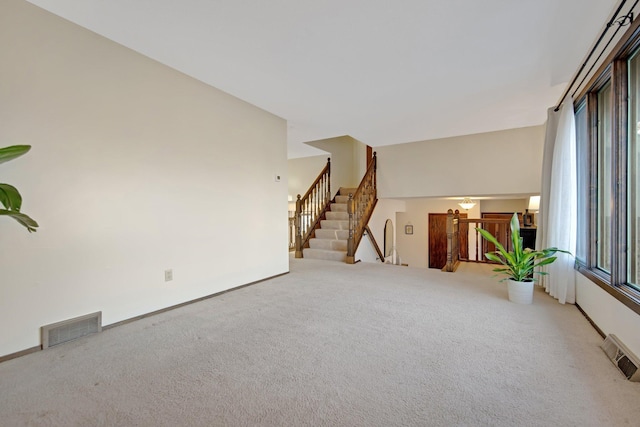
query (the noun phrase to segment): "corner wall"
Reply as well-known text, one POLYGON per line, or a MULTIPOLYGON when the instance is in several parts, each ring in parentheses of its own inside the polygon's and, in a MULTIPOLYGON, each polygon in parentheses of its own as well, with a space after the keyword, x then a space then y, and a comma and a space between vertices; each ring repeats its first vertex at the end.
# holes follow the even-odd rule
POLYGON ((41 223, 39 231, 31 235, 9 218, 0 219, 0 323, 7 326, 0 333, 0 356, 40 345, 39 327, 51 323, 100 310, 106 325, 288 271, 287 232, 286 121, 20 0, 4 0, 0 5, 0 145, 32 144, 31 152, 17 160, 1 165, 2 181, 15 185, 24 197, 23 211, 41 223), (173 269, 174 281, 164 282, 164 269, 173 269), (275 174, 283 176, 282 182, 275 182, 275 174))
MULTIPOLYGON (((332 197, 338 192, 341 187, 350 188, 357 188, 367 168, 363 166, 366 153, 366 145, 349 136, 338 137, 309 142, 307 144, 331 153, 331 187, 332 197)), ((312 183, 308 182, 307 188, 312 183)))

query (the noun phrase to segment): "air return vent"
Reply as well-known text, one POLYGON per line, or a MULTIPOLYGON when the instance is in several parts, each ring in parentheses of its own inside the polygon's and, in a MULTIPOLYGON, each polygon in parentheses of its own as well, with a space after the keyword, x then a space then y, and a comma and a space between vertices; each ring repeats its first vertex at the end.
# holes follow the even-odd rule
POLYGON ((605 339, 601 346, 604 351, 609 358, 628 380, 633 381, 640 381, 640 362, 636 356, 614 335, 610 334, 605 339))
POLYGON ((44 349, 94 333, 101 332, 102 328, 101 321, 101 312, 97 312, 48 325, 43 326, 41 330, 42 348, 44 349))

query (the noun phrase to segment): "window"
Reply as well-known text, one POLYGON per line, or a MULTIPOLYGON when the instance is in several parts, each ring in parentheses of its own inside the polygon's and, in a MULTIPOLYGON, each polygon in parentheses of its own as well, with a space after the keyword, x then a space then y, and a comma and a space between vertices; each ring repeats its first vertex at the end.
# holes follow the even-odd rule
POLYGON ((640 290, 640 170, 640 151, 638 147, 638 139, 640 139, 640 55, 637 51, 630 59, 628 67, 629 73, 629 124, 627 153, 628 151, 627 180, 627 234, 628 250, 627 267, 628 283, 636 289, 640 290))
POLYGON ((607 62, 603 65, 580 95, 576 97, 576 157, 578 177, 578 235, 576 259, 581 272, 636 312, 640 314, 640 149, 637 144, 640 139, 640 23, 634 23, 626 37, 618 45, 607 62))
POLYGON ((612 194, 612 153, 611 142, 612 132, 611 123, 612 119, 611 98, 611 83, 609 82, 597 93, 597 104, 598 116, 597 131, 598 135, 597 142, 597 209, 596 213, 597 227, 596 241, 597 261, 596 267, 607 273, 611 272, 611 226, 613 205, 612 194))
MULTIPOLYGON (((576 148, 577 158, 577 179, 578 195, 577 236, 588 236, 589 226, 588 218, 589 216, 589 159, 588 128, 586 103, 583 102, 576 110, 575 116, 576 124, 576 140, 578 144, 576 148)), ((576 255, 576 259, 582 263, 586 263, 588 258, 588 247, 586 239, 582 238, 577 240, 576 255)))

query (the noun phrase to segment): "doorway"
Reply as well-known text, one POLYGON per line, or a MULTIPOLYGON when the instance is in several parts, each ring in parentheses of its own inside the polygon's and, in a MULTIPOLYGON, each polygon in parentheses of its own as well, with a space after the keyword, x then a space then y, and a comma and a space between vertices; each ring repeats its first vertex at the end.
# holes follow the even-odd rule
MULTIPOLYGON (((394 232, 393 223, 391 219, 387 219, 385 223, 384 234, 384 254, 385 262, 389 257, 393 258, 394 244, 394 232)), ((390 261, 393 262, 393 259, 390 261)))

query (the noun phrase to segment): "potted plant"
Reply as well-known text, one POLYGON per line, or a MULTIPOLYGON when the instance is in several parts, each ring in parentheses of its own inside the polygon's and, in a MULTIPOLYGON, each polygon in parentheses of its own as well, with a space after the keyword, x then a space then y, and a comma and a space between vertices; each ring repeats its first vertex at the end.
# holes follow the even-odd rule
MULTIPOLYGON (((25 214, 20 212, 22 201, 22 197, 16 188, 8 184, 0 183, 0 203, 5 209, 0 208, 0 216, 7 216, 14 219, 23 226, 30 232, 34 232, 38 226, 37 222, 25 214)), ((31 146, 25 145, 18 145, 0 148, 0 163, 4 163, 20 156, 24 154, 30 150, 31 146)))
POLYGON ((538 251, 528 248, 523 248, 523 241, 520 235, 520 227, 517 213, 514 213, 510 222, 511 236, 513 251, 508 251, 499 243, 497 239, 486 230, 481 228, 476 228, 483 238, 495 245, 496 251, 485 254, 486 258, 502 265, 504 267, 497 267, 493 271, 508 276, 500 281, 508 280, 508 292, 510 301, 523 304, 531 304, 533 299, 534 273, 544 275, 549 274, 542 271, 533 271, 538 267, 553 263, 556 259, 556 252, 570 253, 554 247, 538 251))

